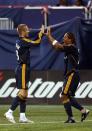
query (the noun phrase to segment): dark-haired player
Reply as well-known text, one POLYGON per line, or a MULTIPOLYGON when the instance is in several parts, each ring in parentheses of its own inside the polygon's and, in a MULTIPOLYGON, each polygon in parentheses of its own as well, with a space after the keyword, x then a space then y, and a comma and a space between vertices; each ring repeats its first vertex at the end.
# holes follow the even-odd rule
POLYGON ((89 114, 89 110, 86 109, 79 104, 74 97, 75 96, 75 92, 78 86, 80 80, 78 68, 79 62, 79 55, 78 50, 76 46, 76 43, 75 38, 73 33, 69 32, 65 33, 64 37, 63 38, 63 43, 61 44, 56 40, 52 37, 50 30, 50 28, 48 28, 48 33, 46 34, 49 40, 53 47, 61 52, 64 52, 65 54, 64 59, 65 65, 64 80, 63 89, 61 95, 61 99, 64 105, 64 107, 68 117, 67 121, 64 122, 67 123, 75 123, 75 120, 73 116, 72 109, 71 107, 73 106, 74 107, 80 111, 81 111, 82 115, 81 116, 81 121, 85 120, 88 114, 89 114))

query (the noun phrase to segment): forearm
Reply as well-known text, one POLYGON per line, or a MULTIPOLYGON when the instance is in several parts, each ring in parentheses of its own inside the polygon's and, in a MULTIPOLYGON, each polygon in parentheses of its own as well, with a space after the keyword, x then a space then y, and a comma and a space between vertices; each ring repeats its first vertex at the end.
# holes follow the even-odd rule
POLYGON ((62 45, 50 35, 49 34, 48 38, 52 46, 56 49, 63 49, 63 45, 62 45))
POLYGON ((37 38, 35 40, 31 41, 32 43, 36 45, 40 44, 43 34, 40 30, 40 32, 38 34, 37 38))
POLYGON ((42 31, 41 30, 38 34, 38 38, 35 40, 35 44, 40 44, 40 43, 42 39, 43 35, 42 31))
POLYGON ((38 32, 38 37, 36 41, 35 40, 35 44, 40 44, 41 42, 41 40, 43 36, 44 32, 44 26, 43 24, 39 33, 38 32))
POLYGON ((52 42, 56 40, 50 35, 48 35, 48 38, 51 44, 54 43, 52 42))

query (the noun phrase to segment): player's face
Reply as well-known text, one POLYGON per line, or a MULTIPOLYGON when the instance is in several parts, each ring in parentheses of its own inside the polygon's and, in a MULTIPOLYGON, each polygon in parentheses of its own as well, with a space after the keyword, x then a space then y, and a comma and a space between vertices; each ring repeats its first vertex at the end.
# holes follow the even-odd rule
POLYGON ((71 44, 71 39, 68 38, 68 34, 66 33, 63 38, 63 42, 66 44, 71 44))
POLYGON ((23 31, 24 31, 25 38, 26 37, 30 36, 29 35, 30 30, 29 30, 28 26, 25 26, 23 31))

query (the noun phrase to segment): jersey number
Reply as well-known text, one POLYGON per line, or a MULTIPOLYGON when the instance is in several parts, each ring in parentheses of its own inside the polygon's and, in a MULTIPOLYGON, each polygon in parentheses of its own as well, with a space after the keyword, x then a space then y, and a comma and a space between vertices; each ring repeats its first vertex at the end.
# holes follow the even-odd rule
POLYGON ((16 52, 17 60, 19 60, 19 57, 17 49, 16 52))

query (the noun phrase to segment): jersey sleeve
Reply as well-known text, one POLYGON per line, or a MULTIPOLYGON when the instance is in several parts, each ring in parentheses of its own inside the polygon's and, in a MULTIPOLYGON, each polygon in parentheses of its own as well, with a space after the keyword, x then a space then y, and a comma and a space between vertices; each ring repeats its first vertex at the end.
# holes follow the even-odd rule
POLYGON ((41 41, 41 39, 43 35, 41 32, 39 32, 37 38, 34 40, 29 39, 31 38, 22 38, 22 40, 29 44, 31 44, 35 45, 40 43, 41 41))
POLYGON ((63 52, 68 52, 66 53, 71 52, 74 50, 74 46, 72 45, 64 45, 63 48, 63 52))

